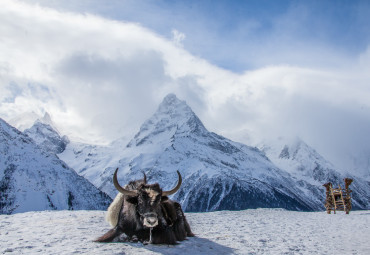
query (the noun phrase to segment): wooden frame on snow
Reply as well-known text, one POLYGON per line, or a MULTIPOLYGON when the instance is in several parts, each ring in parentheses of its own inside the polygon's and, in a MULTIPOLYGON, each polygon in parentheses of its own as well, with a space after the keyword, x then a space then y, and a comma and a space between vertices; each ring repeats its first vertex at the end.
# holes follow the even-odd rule
POLYGON ((351 201, 351 194, 352 190, 349 189, 349 185, 353 182, 353 180, 349 178, 344 178, 345 184, 345 189, 342 189, 340 185, 339 186, 338 184, 339 188, 333 188, 332 183, 329 182, 323 185, 326 189, 326 198, 325 205, 327 213, 330 214, 332 210, 333 212, 334 210, 334 214, 338 211, 345 211, 347 215, 348 214, 352 208, 351 201))

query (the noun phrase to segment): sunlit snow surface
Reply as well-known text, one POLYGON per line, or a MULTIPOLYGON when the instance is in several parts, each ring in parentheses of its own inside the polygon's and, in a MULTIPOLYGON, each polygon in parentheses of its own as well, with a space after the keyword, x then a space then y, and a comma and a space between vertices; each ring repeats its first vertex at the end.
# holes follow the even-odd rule
POLYGON ((342 212, 329 215, 324 212, 303 212, 287 211, 279 209, 257 209, 241 211, 222 211, 206 213, 185 213, 195 235, 197 236, 174 246, 160 245, 149 245, 145 246, 140 243, 96 243, 92 241, 110 228, 104 219, 105 211, 51 211, 22 213, 11 215, 0 215, 0 253, 5 254, 144 254, 289 254, 370 254, 370 211, 354 211, 347 215, 342 212))

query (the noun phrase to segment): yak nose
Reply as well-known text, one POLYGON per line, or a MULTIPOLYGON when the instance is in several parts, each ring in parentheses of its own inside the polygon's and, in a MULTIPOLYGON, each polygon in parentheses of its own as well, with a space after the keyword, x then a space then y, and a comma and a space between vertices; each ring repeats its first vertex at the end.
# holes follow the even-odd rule
POLYGON ((147 227, 151 227, 150 228, 154 227, 158 225, 158 219, 157 214, 153 213, 148 213, 144 214, 144 220, 143 225, 147 227))

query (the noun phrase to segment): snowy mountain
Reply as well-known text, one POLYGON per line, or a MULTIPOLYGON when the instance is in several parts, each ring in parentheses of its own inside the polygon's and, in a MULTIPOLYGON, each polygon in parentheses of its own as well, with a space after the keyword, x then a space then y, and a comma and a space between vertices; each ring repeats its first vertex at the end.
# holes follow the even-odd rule
POLYGON ((88 209, 104 209, 110 204, 111 200, 107 195, 100 191, 82 177, 77 175, 74 170, 70 168, 53 153, 42 149, 29 137, 0 119, 0 214, 7 214, 30 211, 49 210, 63 210, 67 209, 71 210, 88 209))
POLYGON ((209 131, 205 127, 189 106, 174 95, 167 95, 153 116, 142 125, 139 131, 126 147, 121 148, 88 146, 72 144, 68 145, 66 151, 58 155, 65 161, 94 184, 113 198, 117 192, 112 183, 113 172, 116 167, 120 167, 119 176, 120 183, 124 184, 133 179, 142 178, 142 172, 146 173, 149 182, 159 182, 165 190, 173 187, 177 180, 176 170, 180 171, 183 177, 182 189, 173 196, 182 204, 185 211, 241 210, 240 209, 264 207, 271 208, 278 207, 293 210, 323 210, 323 191, 321 187, 314 190, 317 194, 313 197, 309 188, 310 184, 303 181, 304 185, 299 185, 291 175, 275 166, 261 151, 256 148, 237 143, 209 131), (113 152, 108 156, 107 151, 113 152))
POLYGON ((258 146, 272 161, 276 165, 280 168, 285 170, 297 180, 300 186, 308 185, 310 186, 305 187, 313 193, 317 192, 321 193, 321 189, 317 189, 324 183, 331 182, 336 188, 339 184, 344 188, 344 183, 343 179, 347 177, 352 178, 354 181, 350 188, 354 191, 352 194, 352 201, 354 209, 366 209, 370 208, 370 182, 347 173, 348 174, 343 174, 337 171, 332 163, 328 161, 315 150, 299 138, 289 139, 280 137, 279 139, 262 144, 258 146))
POLYGON ((55 127, 48 113, 45 113, 44 117, 36 120, 32 127, 25 130, 24 133, 30 137, 41 147, 46 150, 57 154, 63 152, 69 142, 68 136, 61 136, 55 127))

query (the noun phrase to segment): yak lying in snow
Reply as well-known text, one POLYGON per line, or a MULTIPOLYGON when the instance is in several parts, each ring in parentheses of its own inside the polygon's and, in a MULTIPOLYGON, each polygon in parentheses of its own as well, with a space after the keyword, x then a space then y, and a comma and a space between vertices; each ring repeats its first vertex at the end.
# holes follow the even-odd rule
POLYGON ((114 227, 95 241, 100 242, 135 242, 139 241, 145 244, 149 243, 158 244, 174 244, 185 239, 194 236, 187 221, 180 204, 169 199, 168 196, 177 192, 180 187, 183 179, 177 170, 178 178, 178 183, 176 187, 169 191, 163 191, 158 184, 147 184, 145 173, 143 180, 132 181, 124 188, 119 185, 117 178, 118 167, 113 175, 113 182, 116 188, 120 192, 108 208, 107 221, 114 227))

